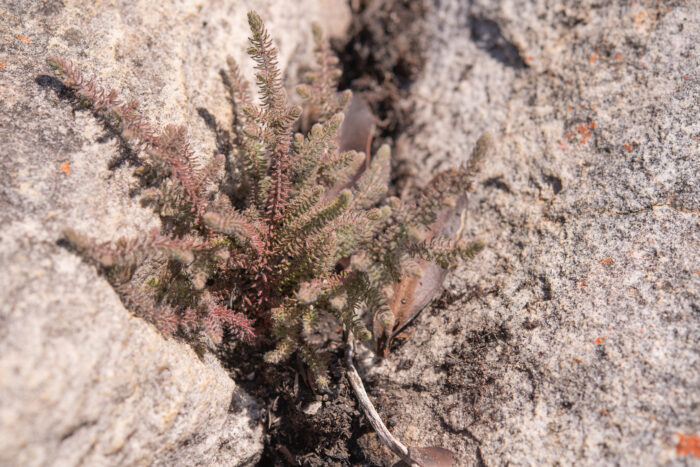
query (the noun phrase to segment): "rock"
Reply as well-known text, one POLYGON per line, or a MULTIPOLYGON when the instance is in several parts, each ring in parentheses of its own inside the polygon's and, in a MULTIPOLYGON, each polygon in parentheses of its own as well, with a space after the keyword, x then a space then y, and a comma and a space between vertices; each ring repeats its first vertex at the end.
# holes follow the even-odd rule
POLYGON ((303 413, 309 415, 315 415, 323 405, 323 402, 319 401, 312 401, 305 405, 302 410, 303 413))
MULTIPOLYGON (((86 75, 95 77, 100 84, 119 89, 125 98, 139 98, 142 110, 157 124, 186 123, 195 150, 206 158, 225 151, 220 137, 230 127, 231 113, 219 74, 227 54, 233 55, 250 78, 253 69, 245 53, 247 41, 246 7, 255 7, 265 19, 280 48, 280 65, 308 63, 311 48, 310 21, 323 19, 330 9, 327 1, 300 0, 292 7, 286 2, 266 0, 247 2, 222 1, 80 2, 18 0, 1 5, 2 33, 0 76, 0 316, 0 465, 251 465, 262 452, 262 430, 258 405, 240 389, 211 354, 197 355, 188 344, 163 337, 148 323, 129 314, 99 272, 57 242, 67 226, 97 239, 116 239, 160 225, 150 209, 142 208, 131 191, 139 189, 131 166, 136 150, 103 126, 88 109, 74 109, 44 60, 51 54, 75 61, 86 75)), ((336 7, 332 11, 337 30, 343 32, 343 10, 336 7)))
POLYGON ((440 309, 426 309, 408 331, 412 336, 380 365, 364 368, 377 406, 397 436, 410 445, 440 445, 458 453, 457 465, 680 464, 692 462, 680 447, 680 437, 700 434, 700 242, 699 67, 700 11, 689 2, 620 2, 517 0, 442 1, 429 15, 425 69, 411 90, 414 119, 398 146, 420 174, 458 164, 467 157, 480 133, 489 128, 497 142, 471 197, 464 238, 482 238, 488 248, 449 277, 440 309))

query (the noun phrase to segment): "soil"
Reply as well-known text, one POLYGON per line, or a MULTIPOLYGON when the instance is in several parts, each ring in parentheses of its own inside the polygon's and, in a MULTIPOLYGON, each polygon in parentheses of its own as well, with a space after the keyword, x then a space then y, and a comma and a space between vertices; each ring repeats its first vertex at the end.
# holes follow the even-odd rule
POLYGON ((372 153, 385 143, 392 147, 392 195, 401 193, 415 173, 415 169, 408 159, 396 151, 395 141, 404 131, 411 119, 413 109, 406 104, 410 86, 422 70, 425 46, 425 16, 430 4, 425 0, 350 0, 353 17, 346 42, 337 41, 332 44, 342 64, 343 74, 339 83, 341 89, 351 89, 369 105, 376 119, 377 128, 372 147, 372 153))

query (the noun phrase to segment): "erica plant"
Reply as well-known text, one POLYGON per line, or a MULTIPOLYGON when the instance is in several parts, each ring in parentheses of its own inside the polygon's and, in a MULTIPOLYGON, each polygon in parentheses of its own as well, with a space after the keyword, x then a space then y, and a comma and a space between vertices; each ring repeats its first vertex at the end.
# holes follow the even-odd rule
POLYGON ((319 66, 296 91, 314 110, 316 121, 307 134, 294 133, 302 109, 290 103, 282 85, 276 50, 259 16, 252 11, 248 16, 251 32, 249 53, 256 64, 258 99, 252 97, 234 62, 229 59, 229 76, 234 98, 234 154, 242 172, 239 194, 245 207, 237 209, 219 187, 224 176, 224 157, 220 155, 207 160, 192 153, 185 128, 170 125, 157 130, 139 113, 137 101, 123 101, 115 90, 106 90, 87 78, 71 63, 55 57, 47 61, 85 104, 118 127, 124 137, 142 150, 140 174, 150 187, 142 194, 163 220, 163 229, 133 238, 110 241, 88 238, 75 231, 66 230, 66 238, 85 257, 100 265, 130 311, 151 321, 166 334, 208 338, 214 345, 229 337, 252 341, 257 337, 273 344, 264 359, 277 363, 298 352, 311 369, 319 388, 328 385, 325 367, 307 340, 323 312, 333 314, 349 333, 364 340, 373 337, 361 318, 367 312, 377 341, 391 337, 404 320, 396 303, 401 284, 425 275, 427 261, 443 272, 458 259, 470 258, 483 247, 480 242, 469 242, 442 233, 447 218, 462 210, 465 192, 485 150, 478 150, 464 166, 437 174, 415 197, 405 200, 386 197, 390 172, 390 149, 383 145, 368 164, 365 153, 339 150, 337 140, 351 92, 337 93, 338 64, 317 27, 313 29, 319 66), (149 274, 133 274, 144 268, 149 274))

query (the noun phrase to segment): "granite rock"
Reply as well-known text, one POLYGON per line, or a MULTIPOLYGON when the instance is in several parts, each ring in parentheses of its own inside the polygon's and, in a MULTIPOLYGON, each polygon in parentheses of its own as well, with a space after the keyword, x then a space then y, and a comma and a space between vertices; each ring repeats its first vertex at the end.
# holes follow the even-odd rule
POLYGON ((518 0, 439 1, 429 15, 425 69, 410 90, 413 122, 397 143, 398 157, 412 162, 419 175, 464 161, 482 130, 490 130, 496 143, 470 198, 465 236, 485 240, 487 249, 448 278, 445 294, 408 329, 411 334, 385 362, 363 366, 373 398, 393 431, 409 445, 441 445, 458 453, 458 465, 688 465, 697 460, 681 448, 681 438, 700 434, 700 178, 699 124, 700 11, 694 2, 627 2, 518 0))

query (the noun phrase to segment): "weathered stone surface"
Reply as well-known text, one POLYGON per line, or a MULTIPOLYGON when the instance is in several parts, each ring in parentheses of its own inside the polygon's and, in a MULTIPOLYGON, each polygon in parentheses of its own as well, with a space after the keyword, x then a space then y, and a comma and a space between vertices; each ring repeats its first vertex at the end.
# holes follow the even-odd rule
POLYGON ((255 462, 263 446, 258 406, 233 382, 212 355, 197 356, 187 344, 163 338, 150 324, 129 315, 108 283, 78 257, 56 243, 65 227, 71 227, 95 238, 114 239, 158 226, 158 219, 129 194, 137 185, 128 162, 132 149, 104 128, 89 110, 75 110, 63 96, 44 59, 51 54, 74 60, 88 76, 94 76, 101 84, 121 89, 123 97, 140 99, 142 109, 159 123, 186 123, 195 149, 207 158, 218 152, 216 131, 225 131, 232 120, 219 74, 228 53, 236 57, 249 77, 253 70, 245 54, 247 33, 246 10, 256 7, 274 33, 281 50, 280 63, 284 69, 292 58, 301 63, 310 51, 310 21, 322 20, 331 8, 339 31, 344 27, 342 9, 317 0, 284 1, 102 1, 19 0, 0 3, 0 285, 0 465, 246 465, 255 462))
POLYGON ((458 452, 459 465, 623 465, 688 464, 697 461, 677 453, 678 433, 697 436, 700 431, 700 138, 699 67, 700 11, 694 2, 500 1, 442 1, 428 19, 431 31, 423 76, 412 88, 415 121, 399 145, 402 158, 413 158, 420 174, 461 162, 483 129, 491 129, 496 143, 471 199, 466 234, 486 240, 488 249, 450 277, 446 294, 435 309, 422 313, 406 343, 379 367, 365 367, 378 406, 397 435, 412 445, 442 445, 458 452))

